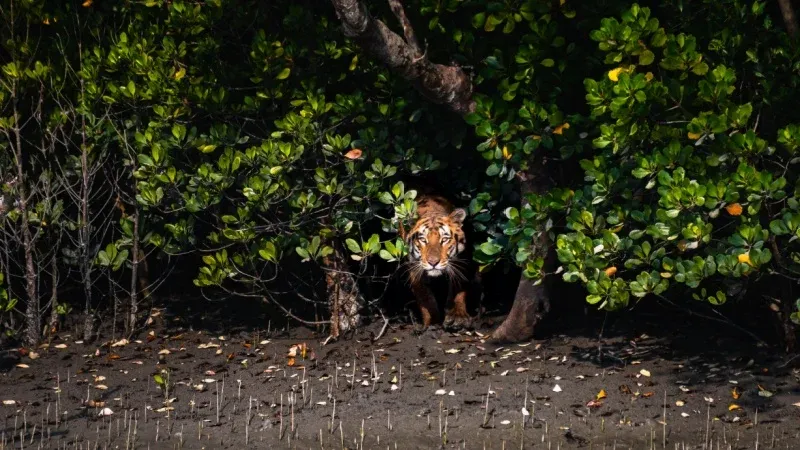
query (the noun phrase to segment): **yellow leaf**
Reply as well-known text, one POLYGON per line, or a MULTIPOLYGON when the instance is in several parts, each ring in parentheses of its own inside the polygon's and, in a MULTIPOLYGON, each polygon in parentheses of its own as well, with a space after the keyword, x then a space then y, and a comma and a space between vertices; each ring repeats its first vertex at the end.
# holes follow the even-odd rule
POLYGON ((358 54, 354 55, 352 59, 349 67, 349 71, 353 71, 356 69, 358 62, 358 54))
POLYGON ((701 137, 701 134, 697 133, 689 132, 687 135, 689 139, 697 140, 698 139, 701 137))
POLYGON ((83 7, 89 7, 93 4, 93 0, 85 0, 82 4, 83 7))
POLYGON ((625 70, 621 67, 618 67, 608 72, 608 77, 611 81, 616 82, 619 80, 619 75, 625 70))
POLYGON ((563 130, 567 129, 571 128, 570 127, 569 123, 565 123, 563 124, 558 126, 554 129, 553 134, 563 135, 563 130))
POLYGON ((291 72, 291 69, 287 67, 286 66, 276 77, 276 79, 281 80, 288 78, 291 72))
POLYGON ((654 76, 652 72, 647 72, 645 75, 645 77, 648 82, 651 81, 654 77, 654 76))
POLYGON ((508 160, 510 159, 512 155, 511 154, 508 150, 507 146, 504 146, 502 151, 504 159, 508 160))
POLYGON ((45 18, 42 23, 49 26, 50 22, 49 18, 45 18))
POLYGON ((726 206, 725 208, 728 213, 733 216, 737 216, 741 215, 743 210, 742 206, 738 203, 733 203, 731 204, 726 206))
POLYGON ((599 400, 603 399, 607 397, 606 391, 604 389, 600 389, 602 390, 596 395, 596 399, 599 400))
POLYGON ((750 259, 749 252, 747 253, 739 254, 738 257, 738 261, 741 263, 745 264, 752 265, 750 259))
POLYGON ((175 80, 179 80, 183 78, 185 75, 186 71, 184 67, 182 67, 178 69, 173 76, 175 80))
POLYGON ((615 266, 611 266, 604 270, 605 274, 610 277, 614 275, 617 271, 618 270, 615 266))
POLYGON ((729 411, 732 411, 741 409, 741 407, 739 405, 735 404, 730 404, 728 408, 729 411))
POLYGON ((529 138, 533 140, 541 140, 541 136, 537 135, 531 135, 529 138))

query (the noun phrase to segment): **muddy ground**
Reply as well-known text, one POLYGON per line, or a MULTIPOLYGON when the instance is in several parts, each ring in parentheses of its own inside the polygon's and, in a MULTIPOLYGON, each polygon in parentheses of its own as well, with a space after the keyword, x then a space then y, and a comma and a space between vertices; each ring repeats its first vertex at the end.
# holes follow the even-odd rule
POLYGON ((207 448, 396 449, 437 448, 500 449, 506 448, 685 449, 800 448, 800 390, 797 368, 800 361, 729 326, 685 316, 668 322, 660 315, 618 314, 611 320, 592 320, 582 325, 558 328, 531 342, 500 347, 484 344, 482 338, 497 322, 497 317, 480 320, 478 332, 414 334, 412 325, 393 321, 381 339, 371 341, 381 328, 380 321, 363 329, 356 335, 322 346, 323 336, 301 328, 289 332, 225 323, 223 308, 188 322, 163 309, 137 339, 124 345, 85 344, 65 331, 34 359, 13 349, 3 352, 0 384, 2 448, 207 448), (297 346, 295 358, 287 356, 292 345, 306 344, 306 355, 297 346))

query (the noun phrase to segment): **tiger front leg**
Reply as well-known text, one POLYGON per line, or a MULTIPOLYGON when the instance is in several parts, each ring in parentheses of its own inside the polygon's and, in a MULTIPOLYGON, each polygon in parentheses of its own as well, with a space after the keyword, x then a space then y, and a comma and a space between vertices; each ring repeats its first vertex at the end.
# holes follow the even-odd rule
POLYGON ((444 323, 444 329, 452 331, 466 329, 472 329, 473 325, 473 319, 469 314, 467 310, 466 303, 467 292, 465 289, 461 289, 453 296, 445 316, 444 323))
POLYGON ((414 282, 411 286, 414 295, 418 306, 419 306, 423 323, 423 329, 427 329, 433 324, 439 323, 440 318, 436 300, 432 292, 428 286, 421 282, 414 282))

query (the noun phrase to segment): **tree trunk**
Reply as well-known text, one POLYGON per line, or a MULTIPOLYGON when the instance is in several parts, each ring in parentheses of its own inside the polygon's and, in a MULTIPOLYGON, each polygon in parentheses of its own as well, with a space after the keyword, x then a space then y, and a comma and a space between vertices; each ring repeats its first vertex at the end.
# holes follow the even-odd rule
POLYGON ((59 320, 58 315, 58 263, 57 252, 54 252, 51 261, 51 293, 50 306, 51 304, 50 316, 47 328, 47 334, 49 339, 52 339, 58 330, 58 324, 59 320))
POLYGON ((137 203, 135 204, 133 218, 133 232, 131 258, 132 262, 130 286, 130 300, 128 314, 125 321, 125 332, 128 337, 132 335, 136 322, 136 317, 138 313, 138 289, 137 285, 139 281, 139 264, 141 255, 139 235, 139 214, 140 210, 137 203))
POLYGON ((339 246, 333 243, 334 253, 323 258, 329 307, 331 314, 331 336, 337 338, 343 333, 357 328, 361 323, 360 310, 364 303, 355 278, 347 266, 345 257, 339 246))
MULTIPOLYGON (((522 275, 521 276, 511 311, 498 328, 492 333, 491 340, 499 343, 508 342, 517 342, 532 339, 536 324, 550 311, 549 281, 545 276, 538 284, 522 275)), ((519 172, 521 198, 524 203, 530 194, 540 195, 545 193, 548 188, 547 178, 542 174, 546 173, 544 167, 544 158, 539 157, 534 159, 533 163, 528 171, 519 172)), ((543 269, 546 274, 554 272, 557 262, 557 257, 547 231, 542 224, 533 243, 532 254, 544 256, 544 265, 543 269)))
MULTIPOLYGON (((81 176, 80 199, 81 226, 79 231, 81 251, 81 275, 85 300, 84 337, 85 342, 92 338, 94 319, 91 309, 92 299, 92 287, 93 255, 89 255, 91 234, 89 215, 89 207, 90 197, 88 148, 86 140, 86 131, 85 116, 81 113, 81 176)), ((83 99, 84 83, 81 79, 81 96, 83 99)), ((79 44, 79 53, 82 49, 81 42, 79 44)))
MULTIPOLYGON (((19 113, 16 104, 16 99, 12 97, 14 125, 15 143, 14 153, 17 176, 19 200, 20 222, 23 239, 23 246, 25 261, 26 292, 28 299, 26 310, 26 329, 23 343, 29 347, 35 347, 39 341, 41 326, 41 316, 40 305, 37 288, 37 274, 34 259, 34 240, 31 233, 28 215, 28 195, 25 176, 19 113)), ((16 97, 16 89, 12 89, 12 96, 16 97)))
MULTIPOLYGON (((447 107, 454 112, 464 115, 474 111, 473 88, 470 78, 459 67, 436 64, 429 61, 425 52, 420 50, 411 25, 406 16, 399 0, 388 0, 391 9, 403 28, 404 38, 391 31, 384 23, 371 17, 365 5, 359 0, 331 0, 343 27, 345 35, 352 38, 370 55, 413 84, 418 91, 433 102, 447 107)), ((493 334, 493 339, 500 341, 518 341, 530 339, 536 324, 549 310, 549 298, 545 282, 537 285, 523 277, 520 282, 510 314, 493 334)), ((541 193, 545 187, 541 163, 531 165, 531 169, 525 173, 521 191, 523 197, 530 193, 541 193)), ((549 273, 556 260, 546 232, 541 232, 535 243, 535 251, 545 255, 545 271, 549 273)))

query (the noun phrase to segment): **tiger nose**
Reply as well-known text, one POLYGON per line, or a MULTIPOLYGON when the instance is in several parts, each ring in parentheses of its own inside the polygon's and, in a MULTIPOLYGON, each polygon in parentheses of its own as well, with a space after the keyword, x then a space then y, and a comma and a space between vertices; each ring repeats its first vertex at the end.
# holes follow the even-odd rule
POLYGON ((435 267, 441 260, 441 259, 438 255, 436 256, 428 256, 427 261, 430 265, 435 267))

